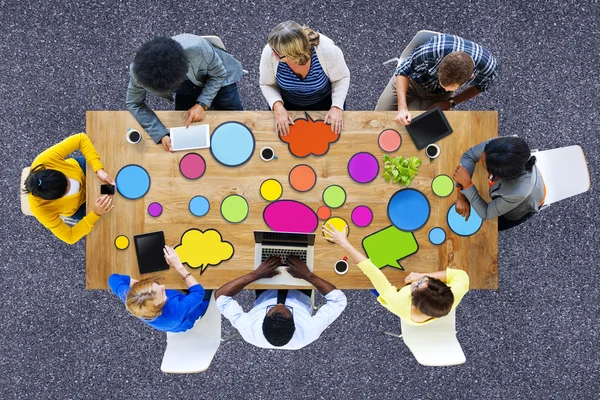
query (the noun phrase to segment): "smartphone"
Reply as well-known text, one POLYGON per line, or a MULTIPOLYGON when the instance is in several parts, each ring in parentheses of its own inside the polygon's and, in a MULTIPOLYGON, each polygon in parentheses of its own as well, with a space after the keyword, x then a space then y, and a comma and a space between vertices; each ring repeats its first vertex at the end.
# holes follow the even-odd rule
POLYGON ((102 184, 101 187, 101 194, 103 194, 114 195, 115 191, 115 186, 110 184, 102 184))

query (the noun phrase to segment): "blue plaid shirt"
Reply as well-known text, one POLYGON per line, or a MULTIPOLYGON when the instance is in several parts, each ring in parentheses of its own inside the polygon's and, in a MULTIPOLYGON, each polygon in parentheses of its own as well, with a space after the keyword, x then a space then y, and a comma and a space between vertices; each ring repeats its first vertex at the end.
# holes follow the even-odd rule
POLYGON ((444 89, 440 84, 438 76, 439 64, 446 55, 452 52, 461 51, 467 53, 474 61, 473 77, 460 87, 473 85, 481 92, 486 91, 497 76, 497 61, 488 50, 473 42, 454 35, 441 34, 433 37, 427 42, 413 50, 409 57, 396 68, 395 75, 402 75, 412 79, 427 92, 436 93, 445 93, 444 89))

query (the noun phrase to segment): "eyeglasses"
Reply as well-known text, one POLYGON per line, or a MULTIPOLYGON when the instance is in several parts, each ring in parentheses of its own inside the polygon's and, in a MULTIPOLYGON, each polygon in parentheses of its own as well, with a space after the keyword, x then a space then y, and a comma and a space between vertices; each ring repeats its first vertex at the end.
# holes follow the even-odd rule
POLYGON ((274 50, 276 49, 271 48, 274 55, 280 60, 284 59, 285 58, 287 57, 285 55, 281 55, 276 51, 274 50))
MULTIPOLYGON (((267 306, 266 311, 266 315, 268 315, 269 311, 273 308, 277 306, 279 304, 275 304, 267 306)), ((285 307, 289 310, 293 317, 293 307, 285 305, 283 306, 285 307)))
POLYGON ((411 293, 414 293, 425 280, 427 278, 428 280, 428 276, 423 276, 418 280, 416 284, 412 289, 411 293))

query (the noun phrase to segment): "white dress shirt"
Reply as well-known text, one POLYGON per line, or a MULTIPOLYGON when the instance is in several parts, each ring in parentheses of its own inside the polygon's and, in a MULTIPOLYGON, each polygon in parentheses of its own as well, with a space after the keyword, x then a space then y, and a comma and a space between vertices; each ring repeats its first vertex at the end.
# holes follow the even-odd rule
POLYGON ((239 303, 228 296, 220 296, 215 303, 224 317, 225 316, 238 331, 245 341, 261 348, 297 350, 311 343, 320 337, 321 333, 340 315, 347 305, 347 299, 343 292, 336 289, 325 296, 327 303, 320 308, 315 315, 311 315, 311 301, 309 297, 297 290, 289 290, 286 300, 285 305, 293 308, 293 316, 296 329, 291 339, 286 345, 279 347, 271 345, 264 336, 262 328, 263 321, 266 315, 266 310, 268 306, 277 304, 277 290, 268 290, 262 293, 255 301, 255 306, 246 314, 239 303))

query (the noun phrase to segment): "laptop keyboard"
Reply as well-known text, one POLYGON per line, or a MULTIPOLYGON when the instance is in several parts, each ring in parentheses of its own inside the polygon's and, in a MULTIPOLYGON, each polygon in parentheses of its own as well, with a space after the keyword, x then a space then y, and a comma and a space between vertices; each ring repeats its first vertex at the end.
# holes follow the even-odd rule
POLYGON ((288 249, 266 248, 262 248, 261 261, 264 261, 273 256, 280 256, 285 263, 287 256, 291 255, 295 255, 297 257, 305 263, 306 263, 307 259, 307 249, 288 249))

